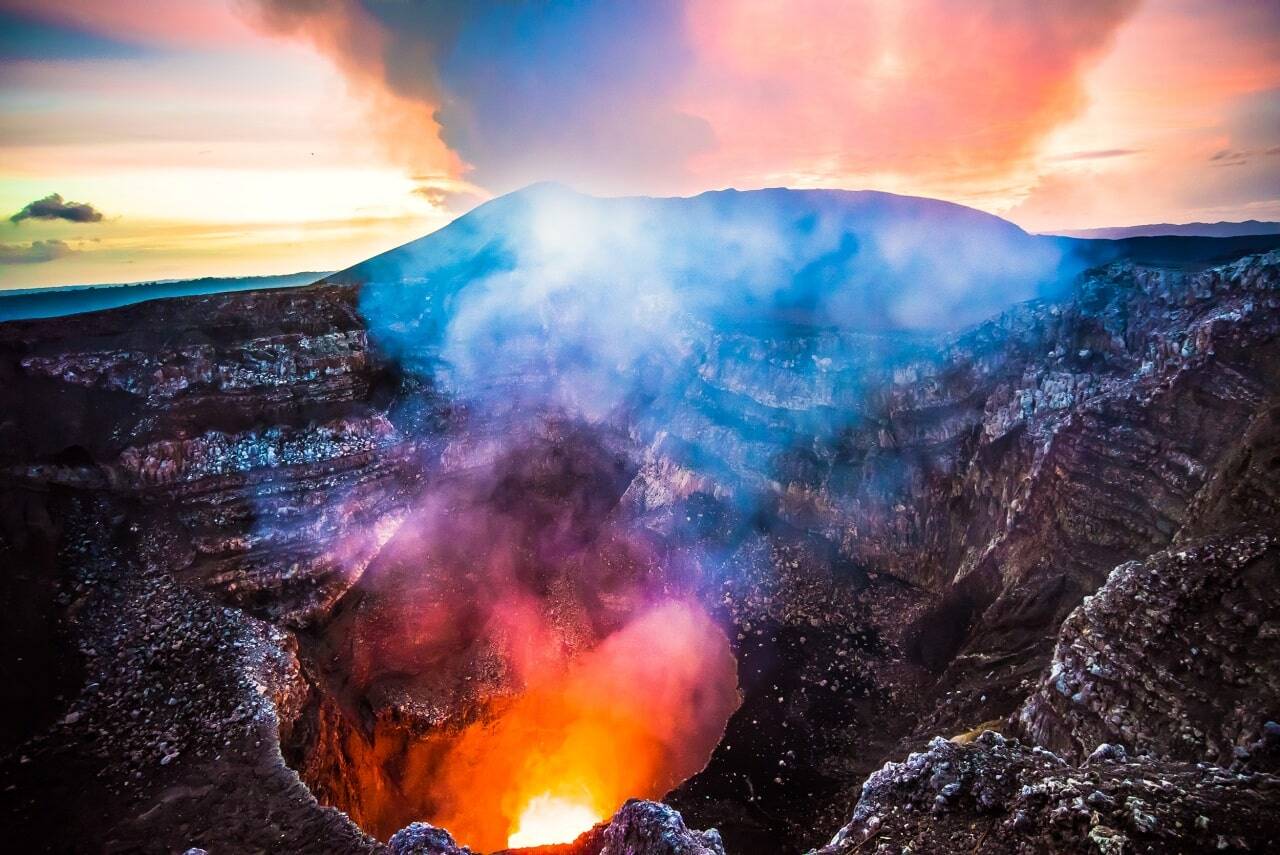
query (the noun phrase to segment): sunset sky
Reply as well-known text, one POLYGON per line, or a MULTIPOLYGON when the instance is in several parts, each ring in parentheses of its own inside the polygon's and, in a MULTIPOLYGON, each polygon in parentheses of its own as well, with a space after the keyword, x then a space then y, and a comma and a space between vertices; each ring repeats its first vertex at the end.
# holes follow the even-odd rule
POLYGON ((1035 232, 1164 221, 1280 219, 1280 3, 1270 0, 1076 0, 1070 4, 1011 0, 659 0, 623 3, 416 2, 397 0, 0 0, 0 288, 336 269, 433 230, 484 199, 541 180, 560 180, 589 193, 687 194, 713 188, 778 186, 868 188, 944 198, 1000 214, 1035 232))

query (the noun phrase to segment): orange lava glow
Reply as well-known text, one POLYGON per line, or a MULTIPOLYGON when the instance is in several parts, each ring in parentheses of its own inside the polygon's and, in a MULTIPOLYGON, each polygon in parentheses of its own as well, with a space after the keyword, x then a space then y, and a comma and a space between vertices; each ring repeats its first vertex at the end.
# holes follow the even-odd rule
POLYGON ((587 805, 566 798, 555 796, 548 792, 533 798, 518 818, 517 826, 508 838, 507 845, 512 848, 538 846, 570 841, 605 818, 587 805))
POLYGON ((736 666, 724 635, 699 607, 681 601, 668 601, 642 613, 593 648, 561 661, 540 660, 526 679, 526 690, 457 735, 427 784, 436 795, 439 810, 430 820, 454 833, 455 838, 482 851, 517 846, 567 842, 609 816, 629 797, 655 798, 703 768, 738 702, 736 666))

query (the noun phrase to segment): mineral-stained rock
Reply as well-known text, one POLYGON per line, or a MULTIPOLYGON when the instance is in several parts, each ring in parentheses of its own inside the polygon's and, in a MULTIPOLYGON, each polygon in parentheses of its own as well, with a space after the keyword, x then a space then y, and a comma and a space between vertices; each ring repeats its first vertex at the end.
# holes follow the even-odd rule
POLYGON ((1016 715, 1016 727, 1031 740, 1071 759, 1081 759, 1101 743, 1115 743, 1133 754, 1151 754, 1190 762, 1203 761, 1227 767, 1263 738, 1266 722, 1280 710, 1280 630, 1280 602, 1273 596, 1280 579, 1280 541, 1274 532, 1247 527, 1228 534, 1183 543, 1144 560, 1125 563, 1114 569, 1106 584, 1072 613, 1063 624, 1048 672, 1016 715))
POLYGON ((572 846, 572 855, 724 855, 725 851, 719 835, 715 830, 695 831, 687 828, 680 814, 664 804, 632 799, 622 806, 609 822, 598 827, 580 837, 572 846))
POLYGON ((856 852, 1109 853, 1130 852, 1265 852, 1280 844, 1280 818, 1273 809, 1280 792, 1280 778, 1266 774, 1233 772, 1216 766, 1152 760, 1101 760, 1077 767, 1043 748, 1031 748, 988 731, 964 746, 936 737, 923 752, 911 754, 904 762, 888 764, 867 779, 850 821, 818 855, 845 855, 856 852))

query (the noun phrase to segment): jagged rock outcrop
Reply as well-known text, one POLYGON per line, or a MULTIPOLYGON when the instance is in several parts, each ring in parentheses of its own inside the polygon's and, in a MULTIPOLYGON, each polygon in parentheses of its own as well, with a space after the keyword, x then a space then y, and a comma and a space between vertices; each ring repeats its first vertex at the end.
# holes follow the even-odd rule
POLYGON ((649 801, 631 800, 622 806, 607 824, 602 825, 585 834, 573 844, 573 855, 725 855, 720 835, 715 830, 695 831, 687 828, 680 814, 665 805, 649 801))
POLYGON ((1064 621, 1048 673, 1016 715, 1016 726, 1032 741, 1078 761, 1101 742, 1120 744, 1131 753, 1228 766, 1263 737, 1265 724, 1280 712, 1280 676, 1274 663, 1280 660, 1280 605, 1272 595, 1280 578, 1280 544, 1276 531, 1248 529, 1179 545, 1143 561, 1119 565, 1098 593, 1088 598, 1064 621))
POLYGON ((387 848, 392 855, 471 855, 471 850, 467 847, 458 845, 447 831, 423 822, 415 822, 395 833, 388 842, 387 848))
POLYGON ((1130 762, 1122 749, 1104 746, 1087 762, 1077 767, 1045 749, 1028 747, 988 730, 963 746, 938 737, 901 763, 890 763, 867 779, 850 821, 818 855, 848 855, 855 852, 897 853, 902 852, 1065 853, 1268 852, 1280 842, 1280 820, 1272 809, 1280 791, 1280 778, 1266 774, 1233 772, 1220 767, 1159 761, 1130 762))

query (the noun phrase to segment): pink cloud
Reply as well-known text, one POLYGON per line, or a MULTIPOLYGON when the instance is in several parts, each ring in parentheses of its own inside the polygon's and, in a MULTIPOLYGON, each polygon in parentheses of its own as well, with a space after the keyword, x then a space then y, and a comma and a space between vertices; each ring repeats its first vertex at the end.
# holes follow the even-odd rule
POLYGON ((175 2, 156 2, 152 0, 26 0, 4 0, 3 5, 8 10, 40 19, 76 27, 123 40, 148 43, 188 45, 234 44, 254 37, 254 31, 246 24, 227 0, 179 0, 175 2))
POLYGON ((914 175, 997 174, 1029 153, 1049 130, 1076 114, 1083 104, 1082 73, 1103 53, 1116 30, 1137 4, 1131 0, 1092 0, 1068 4, 1012 3, 989 0, 904 0, 900 3, 849 3, 836 0, 775 4, 741 0, 693 0, 687 18, 702 66, 689 88, 687 110, 710 120, 719 145, 697 163, 702 174, 730 180, 768 180, 773 175, 808 174, 819 177, 890 172, 914 175))
POLYGON ((1140 148, 1135 156, 1091 163, 1048 157, 1025 199, 1004 214, 1031 229, 1056 229, 1168 221, 1273 218, 1280 212, 1280 157, 1268 153, 1280 145, 1280 4, 1255 0, 1226 4, 1209 0, 1166 0, 1145 3, 1122 29, 1109 56, 1089 78, 1090 110, 1068 128, 1073 144, 1083 149, 1140 148))
MULTIPOLYGON (((642 94, 609 87, 613 77, 601 74, 598 93, 581 80, 564 81, 583 100, 598 96, 624 117, 633 105, 616 99, 665 98, 659 129, 644 136, 652 155, 641 186, 695 190, 727 184, 865 183, 878 174, 908 175, 931 187, 939 176, 987 179, 1007 173, 1055 127, 1077 114, 1085 101, 1081 77, 1103 52, 1138 0, 1083 0, 1069 4, 983 0, 905 0, 893 3, 814 0, 770 4, 759 0, 688 0, 663 26, 669 28, 656 40, 640 42, 606 31, 592 49, 615 52, 621 64, 646 65, 654 86, 642 94), (703 137, 697 146, 684 145, 674 117, 696 124, 703 137)), ((454 33, 479 20, 477 32, 494 33, 495 9, 459 5, 440 18, 407 16, 351 0, 324 5, 292 0, 261 0, 254 7, 269 30, 303 37, 329 56, 374 104, 389 141, 415 140, 420 165, 448 163, 450 145, 467 136, 448 121, 472 119, 475 127, 504 127, 488 110, 510 111, 510 105, 470 79, 442 87, 440 63, 453 43, 432 33, 454 33)), ((527 145, 563 148, 530 161, 514 184, 574 173, 572 142, 592 132, 581 123, 558 135, 538 126, 527 145)), ((472 149, 488 150, 472 138, 446 170, 455 176, 472 149)), ((538 42, 553 58, 568 42, 538 42)), ((613 189, 607 176, 594 179, 601 189, 613 189)), ((512 154, 514 171, 524 160, 512 154)), ((497 56, 493 68, 507 68, 497 56)))

